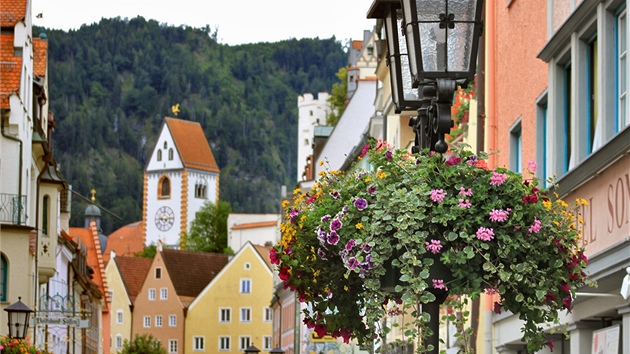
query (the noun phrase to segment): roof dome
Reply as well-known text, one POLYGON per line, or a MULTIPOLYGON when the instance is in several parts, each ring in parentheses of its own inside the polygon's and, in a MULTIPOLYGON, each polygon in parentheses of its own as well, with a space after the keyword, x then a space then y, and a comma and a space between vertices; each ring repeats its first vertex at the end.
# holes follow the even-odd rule
POLYGON ((85 216, 101 216, 101 213, 100 208, 93 204, 90 204, 86 209, 84 215, 85 216))

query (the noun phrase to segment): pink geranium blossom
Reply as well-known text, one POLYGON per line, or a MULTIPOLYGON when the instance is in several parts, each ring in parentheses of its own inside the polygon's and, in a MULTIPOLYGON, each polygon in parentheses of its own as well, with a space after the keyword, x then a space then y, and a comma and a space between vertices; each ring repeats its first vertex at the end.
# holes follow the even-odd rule
POLYGON ((507 180, 508 176, 507 174, 503 173, 499 173, 495 171, 492 172, 492 173, 490 185, 495 186, 499 186, 501 185, 507 180))
POLYGON ((485 241, 489 241, 493 239, 494 237, 494 232, 492 228, 488 228, 480 227, 476 233, 476 237, 481 240, 485 241))
POLYGON ((435 189, 431 191, 431 200, 435 202, 442 202, 444 199, 447 193, 442 189, 435 189))

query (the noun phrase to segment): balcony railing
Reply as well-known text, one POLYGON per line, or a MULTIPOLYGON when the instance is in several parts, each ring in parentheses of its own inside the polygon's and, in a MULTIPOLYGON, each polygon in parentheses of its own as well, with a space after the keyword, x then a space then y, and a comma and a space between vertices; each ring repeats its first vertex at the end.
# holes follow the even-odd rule
POLYGON ((26 221, 26 196, 22 195, 8 194, 0 193, 0 223, 7 223, 15 225, 25 225, 26 221))

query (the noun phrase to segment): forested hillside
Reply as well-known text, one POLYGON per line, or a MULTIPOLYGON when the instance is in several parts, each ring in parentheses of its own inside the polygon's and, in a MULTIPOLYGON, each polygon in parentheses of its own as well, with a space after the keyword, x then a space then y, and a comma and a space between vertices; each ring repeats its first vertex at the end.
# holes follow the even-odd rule
MULTIPOLYGON (((97 192, 97 203, 122 218, 122 221, 103 212, 103 229, 106 234, 130 222, 141 220, 143 170, 165 116, 173 116, 171 105, 180 104, 178 118, 201 122, 221 171, 220 198, 230 203, 234 212, 251 213, 278 213, 281 184, 293 188, 296 172, 297 96, 306 92, 330 91, 331 86, 338 80, 334 74, 348 61, 343 44, 334 39, 309 39, 231 46, 217 43, 215 35, 208 28, 172 27, 139 17, 131 20, 104 19, 99 23, 68 32, 58 30, 34 29, 34 36, 45 31, 49 44, 48 64, 50 109, 54 112, 56 127, 53 137, 53 149, 64 177, 77 193, 87 196, 93 187, 97 192)), ((81 199, 73 198, 72 226, 82 226, 82 215, 86 205, 81 199)))

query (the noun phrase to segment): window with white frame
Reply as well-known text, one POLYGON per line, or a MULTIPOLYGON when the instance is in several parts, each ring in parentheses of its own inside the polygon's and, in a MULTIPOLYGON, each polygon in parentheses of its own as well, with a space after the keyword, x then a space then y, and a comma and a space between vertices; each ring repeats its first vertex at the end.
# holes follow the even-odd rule
POLYGON ((166 300, 168 297, 168 289, 166 288, 161 288, 160 291, 160 300, 166 300))
POLYGON ((273 317, 273 310, 269 307, 265 307, 263 313, 264 314, 263 321, 266 322, 271 322, 273 317))
POLYGON ((116 322, 118 325, 122 325, 123 323, 123 310, 118 309, 116 315, 116 322))
POLYGON ((152 288, 150 288, 148 292, 148 299, 151 300, 155 300, 156 298, 156 289, 152 288))
POLYGON ((522 173, 522 139, 521 118, 519 118, 515 124, 511 127, 510 132, 510 169, 515 172, 522 173))
POLYGON ((144 328, 150 328, 151 326, 151 316, 144 316, 144 328))
POLYGON ((246 349, 250 346, 251 346, 251 337, 249 336, 239 336, 239 349, 240 351, 244 351, 246 349))
POLYGON ((243 322, 251 322, 251 308, 249 307, 241 307, 240 310, 240 321, 243 322))
POLYGON ((196 180, 195 189, 195 198, 206 199, 207 199, 207 195, 208 183, 206 179, 204 178, 200 178, 196 180))
MULTIPOLYGON (((544 165, 547 175, 558 175, 559 181, 570 171, 574 171, 590 158, 593 153, 602 149, 616 136, 630 127, 628 116, 628 87, 630 82, 628 56, 627 0, 584 0, 572 10, 571 16, 566 18, 560 28, 556 29, 540 52, 538 57, 549 64, 548 98, 546 111, 548 152, 548 162, 544 165)), ((554 15, 549 13, 550 19, 554 15)))
POLYGON ((169 346, 169 353, 177 353, 178 351, 178 341, 175 339, 170 339, 168 344, 169 346))
POLYGON ((123 338, 121 334, 117 334, 116 336, 115 343, 115 348, 118 350, 122 349, 123 342, 123 338))
POLYGON ((630 71, 628 57, 628 41, 627 10, 627 6, 624 6, 617 14, 615 20, 615 31, 616 65, 615 69, 617 78, 617 98, 616 107, 617 115, 616 132, 623 130, 626 126, 630 124, 630 119, 628 115, 629 108, 628 91, 630 77, 627 73, 630 71))
POLYGON ((193 351, 205 351, 205 337, 203 336, 193 336, 193 351))
POLYGON ((163 323, 162 319, 163 321, 162 315, 156 315, 155 320, 155 326, 158 327, 162 327, 162 321, 163 323))
POLYGON ((219 322, 226 323, 231 322, 231 308, 220 308, 219 313, 219 322))
POLYGON ((109 292, 110 302, 113 302, 114 300, 114 293, 111 289, 109 292))
POLYGON ((175 327, 177 324, 177 319, 176 315, 172 314, 173 315, 169 315, 169 326, 171 327, 175 327))
POLYGON ((543 181, 547 181, 550 176, 548 173, 549 169, 548 165, 550 162, 548 158, 550 149, 549 146, 548 125, 547 112, 548 108, 547 97, 547 91, 537 100, 536 119, 536 159, 537 165, 536 176, 543 181))
POLYGON ((268 351, 272 350, 272 337, 270 336, 263 336, 263 349, 264 351, 268 351))
POLYGON ((243 294, 247 294, 251 293, 251 279, 241 279, 240 281, 241 283, 240 292, 243 294))
POLYGON ((220 336, 219 339, 219 351, 229 351, 231 347, 230 338, 229 336, 220 336))

